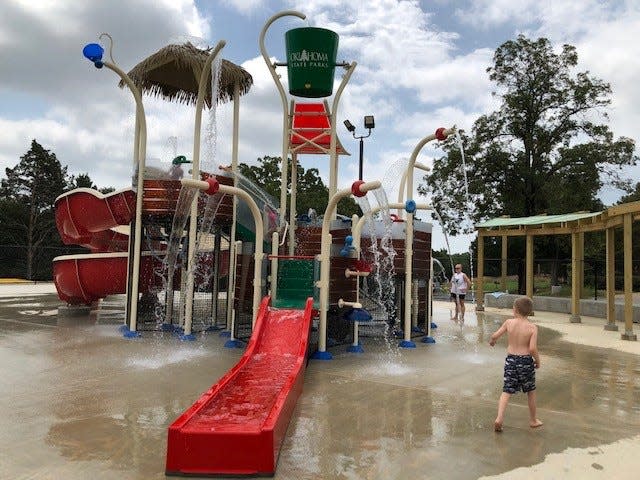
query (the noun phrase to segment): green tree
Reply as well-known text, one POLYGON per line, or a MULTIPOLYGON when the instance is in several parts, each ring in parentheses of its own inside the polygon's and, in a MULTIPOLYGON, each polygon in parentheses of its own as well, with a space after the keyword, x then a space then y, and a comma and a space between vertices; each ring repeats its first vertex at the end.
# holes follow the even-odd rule
POLYGON ((33 280, 38 259, 42 254, 42 248, 57 240, 56 228, 53 208, 55 200, 68 187, 67 174, 67 167, 62 167, 55 154, 44 148, 34 139, 29 151, 20 158, 20 162, 13 168, 5 168, 6 178, 0 181, 0 197, 7 208, 2 210, 1 222, 13 244, 25 247, 25 277, 33 280))
POLYGON ((87 188, 97 190, 104 194, 109 193, 116 190, 112 187, 98 188, 90 177, 88 173, 82 173, 77 175, 71 175, 69 182, 69 191, 78 188, 87 188))
MULTIPOLYGON (((323 214, 328 204, 328 189, 320 177, 318 169, 314 168, 305 169, 298 164, 297 171, 297 185, 296 214, 306 214, 310 208, 314 209, 319 215, 323 214)), ((258 165, 239 164, 239 170, 242 175, 250 180, 274 198, 279 199, 281 190, 281 157, 264 156, 263 158, 258 158, 258 165)), ((359 212, 359 206, 350 198, 340 200, 337 210, 340 214, 350 216, 359 212)), ((289 174, 289 181, 287 185, 287 202, 290 198, 291 184, 289 174)), ((291 170, 291 159, 289 159, 289 173, 291 170)))
POLYGON ((71 184, 71 189, 79 188, 83 188, 96 189, 97 191, 97 186, 93 182, 88 173, 83 173, 76 175, 72 175, 69 183, 71 184))
POLYGON ((628 203, 633 202, 640 201, 640 182, 638 182, 633 189, 623 196, 621 198, 617 203, 618 204, 628 203))
MULTIPOLYGON (((633 252, 632 257, 635 261, 640 258, 640 228, 637 223, 634 222, 632 230, 632 244, 633 252)), ((616 260, 621 270, 624 257, 623 238, 622 231, 619 229, 616 233, 616 260)), ((635 186, 632 191, 621 197, 617 204, 636 202, 640 201, 640 181, 635 186)))
POLYGON ((456 139, 450 138, 443 144, 447 155, 436 161, 432 172, 419 187, 419 192, 431 194, 433 203, 443 218, 444 227, 454 235, 464 229, 463 219, 468 215, 475 221, 502 215, 518 217, 545 213, 554 214, 582 210, 597 210, 603 207, 596 195, 605 181, 625 189, 629 187, 617 167, 636 164, 632 139, 621 137, 616 140, 605 122, 611 94, 610 85, 584 72, 576 72, 578 57, 575 47, 565 44, 557 54, 547 38, 531 40, 520 34, 517 39, 505 42, 495 51, 493 66, 488 68, 489 77, 495 86, 494 94, 500 102, 499 109, 476 120, 470 135, 461 134, 465 150, 468 185, 470 199, 466 198, 460 151, 456 139))

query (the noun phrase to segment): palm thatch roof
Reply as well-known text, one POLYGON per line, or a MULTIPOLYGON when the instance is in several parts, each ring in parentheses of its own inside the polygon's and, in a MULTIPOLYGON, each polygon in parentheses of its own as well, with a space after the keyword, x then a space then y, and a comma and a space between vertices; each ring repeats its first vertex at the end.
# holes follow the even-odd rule
MULTIPOLYGON (((181 103, 195 104, 197 100, 198 84, 203 67, 212 49, 200 49, 188 42, 183 44, 172 44, 164 47, 136 65, 128 74, 134 83, 143 92, 172 101, 175 100, 181 103)), ((223 58, 220 76, 219 91, 217 98, 217 103, 233 100, 234 88, 238 84, 241 95, 247 93, 253 84, 252 76, 241 67, 223 58)), ((205 103, 207 107, 211 108, 211 82, 208 81, 205 103)), ((124 88, 125 84, 122 80, 119 84, 120 88, 124 88)))

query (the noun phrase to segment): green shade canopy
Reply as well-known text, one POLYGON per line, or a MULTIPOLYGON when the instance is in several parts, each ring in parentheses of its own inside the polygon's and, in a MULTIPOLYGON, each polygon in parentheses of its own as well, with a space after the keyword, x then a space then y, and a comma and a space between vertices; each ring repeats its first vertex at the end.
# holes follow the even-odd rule
POLYGON ((476 229, 481 228, 490 229, 509 228, 525 226, 536 226, 554 224, 560 224, 595 217, 604 212, 594 212, 588 213, 581 212, 576 213, 553 215, 541 215, 526 217, 499 217, 475 224, 476 229))
MULTIPOLYGON (((172 44, 164 47, 136 65, 128 74, 134 83, 142 92, 163 98, 171 101, 176 100, 181 103, 196 104, 200 75, 211 50, 198 48, 188 42, 181 44, 172 44)), ((217 103, 229 101, 233 98, 235 86, 239 86, 240 95, 247 93, 253 84, 252 76, 241 67, 223 58, 221 66, 219 92, 216 99, 217 103)), ((206 106, 210 108, 212 104, 211 81, 207 86, 205 101, 206 106)), ((119 87, 124 89, 125 83, 120 80, 119 87)))

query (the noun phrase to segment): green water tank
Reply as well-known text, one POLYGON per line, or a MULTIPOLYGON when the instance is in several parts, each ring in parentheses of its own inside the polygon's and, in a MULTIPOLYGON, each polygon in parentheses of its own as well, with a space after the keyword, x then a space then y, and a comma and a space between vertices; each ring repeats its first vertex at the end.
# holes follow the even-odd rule
POLYGON ((303 27, 287 31, 285 35, 288 74, 289 92, 295 96, 311 98, 329 97, 332 93, 335 67, 338 45, 338 35, 331 30, 313 27, 303 27))

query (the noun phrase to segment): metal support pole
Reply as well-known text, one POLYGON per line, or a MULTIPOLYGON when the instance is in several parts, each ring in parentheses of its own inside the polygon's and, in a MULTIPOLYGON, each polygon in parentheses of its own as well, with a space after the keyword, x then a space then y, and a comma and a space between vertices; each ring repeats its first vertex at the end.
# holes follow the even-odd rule
POLYGON ((235 292, 237 272, 237 244, 243 244, 239 241, 234 241, 229 244, 229 272, 227 290, 227 301, 226 324, 226 331, 231 331, 233 327, 233 315, 235 300, 235 292))
POLYGON ((605 330, 618 331, 618 327, 616 324, 615 297, 615 227, 610 227, 606 229, 606 288, 607 310, 607 323, 604 328, 605 330))
POLYGON ((288 251, 290 256, 294 256, 295 242, 296 219, 297 201, 297 153, 292 153, 291 174, 291 186, 290 205, 289 226, 288 251))
POLYGON ((404 337, 398 346, 405 348, 416 348, 415 343, 411 341, 411 326, 412 288, 412 267, 413 245, 413 213, 407 212, 405 227, 405 274, 404 329, 404 337))
MULTIPOLYGON (((356 67, 356 62, 352 62, 348 67, 343 77, 341 82, 334 95, 330 116, 330 162, 329 185, 329 198, 331 198, 337 193, 337 186, 338 168, 339 156, 337 152, 337 145, 336 124, 338 108, 342 93, 352 74, 356 67)), ((330 220, 335 219, 336 212, 332 211, 330 220)))
POLYGON ((637 336, 633 332, 633 275, 632 252, 632 230, 633 218, 631 213, 625 213, 623 219, 623 234, 624 256, 624 309, 625 331, 620 337, 624 340, 637 340, 637 336))
MULTIPOLYGON (((184 333, 181 338, 188 340, 193 339, 191 328, 192 328, 194 281, 196 258, 195 248, 197 243, 198 196, 196 195, 193 200, 191 207, 190 218, 188 251, 187 260, 188 264, 185 300, 185 310, 184 333)), ((211 65, 218 54, 227 43, 222 39, 216 46, 207 58, 199 79, 199 86, 196 107, 194 127, 194 138, 192 164, 192 178, 197 181, 200 177, 200 157, 201 129, 202 113, 204 105, 205 97, 211 73, 211 65)), ((212 102, 218 101, 213 97, 212 102)))
POLYGON ((211 326, 213 327, 217 326, 218 307, 219 299, 218 300, 219 292, 220 261, 221 239, 221 233, 219 228, 216 228, 214 235, 213 267, 212 286, 212 322, 211 326))
POLYGON ((504 234, 501 238, 501 291, 506 292, 507 290, 507 277, 508 271, 507 267, 508 249, 508 236, 504 234))
POLYGON ((480 312, 484 311, 484 242, 484 238, 479 231, 477 239, 478 257, 477 272, 477 276, 476 280, 477 284, 476 308, 476 312, 480 312))
POLYGON ((271 280, 270 284, 271 296, 271 305, 275 304, 277 297, 278 270, 278 260, 279 240, 279 236, 278 232, 272 232, 272 246, 271 269, 271 280))
POLYGON ((580 312, 580 291, 579 256, 579 233, 571 233, 572 255, 572 268, 571 272, 572 276, 572 291, 571 310, 570 323, 581 323, 580 312))
POLYGON ((129 260, 130 264, 127 290, 127 309, 126 316, 129 327, 129 336, 137 336, 131 332, 137 331, 137 312, 139 292, 139 277, 141 253, 142 221, 142 203, 144 191, 144 175, 146 160, 146 140, 147 130, 145 113, 140 92, 128 75, 115 64, 104 60, 103 65, 118 74, 128 87, 133 95, 136 103, 136 111, 134 149, 134 162, 136 163, 138 172, 137 177, 136 208, 135 219, 133 225, 133 259, 130 251, 129 260))
POLYGON ((526 281, 526 294, 529 298, 533 298, 534 292, 534 266, 533 257, 534 253, 533 246, 533 235, 529 234, 526 237, 526 271, 525 275, 526 281))
POLYGON ((360 137, 359 146, 359 180, 363 180, 363 154, 364 144, 363 137, 360 137))

